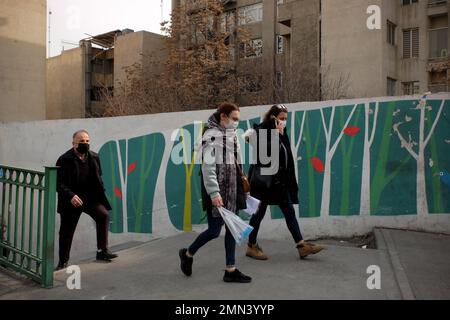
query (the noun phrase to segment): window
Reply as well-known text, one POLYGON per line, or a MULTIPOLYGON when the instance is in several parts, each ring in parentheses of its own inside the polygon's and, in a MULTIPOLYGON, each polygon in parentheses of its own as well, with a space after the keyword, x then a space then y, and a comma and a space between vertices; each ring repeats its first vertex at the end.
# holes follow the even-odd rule
POLYGON ((284 3, 284 0, 277 0, 277 5, 280 5, 284 3))
POLYGON ((402 83, 403 93, 405 95, 410 95, 419 94, 420 92, 420 85, 419 81, 414 81, 410 82, 404 82, 402 83))
POLYGON ((279 35, 277 35, 276 40, 276 46, 277 54, 281 54, 284 53, 284 37, 279 35))
POLYGON ((419 1, 417 0, 402 0, 404 6, 405 5, 410 5, 414 3, 416 3, 419 1))
POLYGON ((443 28, 439 29, 431 30, 429 32, 429 40, 430 48, 429 57, 432 58, 446 58, 448 55, 448 28, 443 28))
POLYGON ((396 94, 396 80, 388 77, 387 80, 387 95, 390 96, 395 96, 396 94))
POLYGON ((252 5, 239 8, 239 24, 242 25, 249 24, 262 21, 263 15, 263 7, 262 3, 252 5))
POLYGON ((251 40, 247 43, 243 44, 240 45, 240 54, 241 58, 248 58, 261 57, 262 55, 262 39, 258 38, 260 39, 255 39, 251 40))
POLYGON ((419 57, 419 31, 418 27, 413 29, 409 29, 403 30, 403 57, 404 59, 415 58, 419 57))
POLYGON ((392 45, 396 45, 396 39, 395 35, 396 29, 396 25, 390 21, 388 19, 387 24, 387 42, 392 45))

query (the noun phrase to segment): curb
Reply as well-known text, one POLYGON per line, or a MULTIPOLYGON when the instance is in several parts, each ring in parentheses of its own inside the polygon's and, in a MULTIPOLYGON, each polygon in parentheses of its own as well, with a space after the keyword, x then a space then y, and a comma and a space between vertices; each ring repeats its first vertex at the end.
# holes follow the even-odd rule
POLYGON ((396 248, 395 243, 388 229, 379 228, 375 228, 374 231, 378 247, 378 249, 386 251, 388 254, 392 269, 403 300, 414 300, 416 299, 405 271, 404 267, 401 262, 396 248))

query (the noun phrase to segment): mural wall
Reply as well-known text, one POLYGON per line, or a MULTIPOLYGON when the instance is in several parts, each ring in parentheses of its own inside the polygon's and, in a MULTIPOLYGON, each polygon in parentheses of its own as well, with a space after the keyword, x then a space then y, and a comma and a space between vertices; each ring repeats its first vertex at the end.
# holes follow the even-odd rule
MULTIPOLYGON (((287 128, 295 158, 300 202, 296 209, 303 235, 307 239, 329 236, 345 237, 368 232, 375 226, 450 233, 450 97, 447 93, 425 97, 415 96, 291 104, 287 128)), ((90 133, 92 150, 99 152, 108 196, 112 204, 110 234, 110 246, 146 241, 187 231, 201 231, 205 229, 206 220, 201 203, 199 165, 192 161, 198 156, 193 146, 200 138, 204 123, 213 110, 98 119, 79 119, 0 124, 0 164, 43 171, 43 166, 54 166, 58 157, 71 147, 72 135, 76 130, 85 129, 90 133), (175 154, 181 161, 173 161, 175 154)), ((95 246, 95 223, 86 215, 81 216, 72 247, 72 257, 91 257, 95 246)), ((244 169, 248 170, 251 151, 249 145, 242 141, 241 134, 260 120, 270 106, 242 107, 239 133, 244 169)), ((271 207, 261 226, 260 239, 291 239, 282 215, 277 207, 271 207)), ((59 227, 59 215, 57 215, 55 232, 59 227)), ((242 218, 249 218, 242 212, 242 218)))
MULTIPOLYGON (((309 104, 305 103, 288 105, 290 111, 287 129, 297 163, 296 170, 299 187, 300 204, 296 208, 299 218, 317 219, 317 223, 330 217, 365 217, 362 223, 369 226, 372 217, 428 217, 432 215, 446 216, 444 222, 450 222, 450 164, 450 100, 448 96, 429 96, 431 97, 342 101, 309 104)), ((204 111, 202 119, 198 119, 198 114, 183 113, 183 126, 162 129, 159 133, 154 127, 146 134, 108 140, 99 149, 107 192, 113 207, 111 214, 111 233, 154 233, 152 221, 155 206, 166 208, 170 223, 179 231, 191 231, 193 227, 206 223, 205 214, 202 210, 199 171, 201 166, 193 161, 197 155, 193 146, 200 136, 204 125, 200 120, 205 121, 211 112, 204 111), (154 202, 157 185, 165 191, 164 204, 154 202), (174 163, 169 155, 176 152, 185 160, 181 163, 174 163)), ((268 107, 243 108, 238 136, 259 121, 268 107)), ((249 168, 250 148, 240 137, 242 155, 245 171, 249 168)), ((277 207, 271 207, 271 221, 282 219, 282 215, 277 207)), ((373 225, 381 220, 373 219, 373 225)))

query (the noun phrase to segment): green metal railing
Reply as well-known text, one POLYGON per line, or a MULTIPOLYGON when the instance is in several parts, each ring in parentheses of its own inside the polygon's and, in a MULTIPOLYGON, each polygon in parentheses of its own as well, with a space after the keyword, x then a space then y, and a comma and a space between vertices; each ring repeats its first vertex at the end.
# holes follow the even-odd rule
POLYGON ((56 187, 57 167, 45 167, 45 173, 0 165, 0 264, 23 274, 49 288, 53 286, 54 254, 55 221, 56 205, 56 187))

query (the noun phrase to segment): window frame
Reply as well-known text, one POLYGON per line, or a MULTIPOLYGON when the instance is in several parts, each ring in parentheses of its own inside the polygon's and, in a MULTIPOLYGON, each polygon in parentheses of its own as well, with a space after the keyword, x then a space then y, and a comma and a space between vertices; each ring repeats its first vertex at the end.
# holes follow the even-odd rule
POLYGON ((403 47, 402 54, 403 59, 408 59, 419 58, 420 56, 420 28, 416 27, 412 28, 403 29, 402 35, 403 35, 402 43, 403 47), (408 57, 405 53, 406 53, 405 42, 406 42, 405 38, 405 34, 408 33, 409 39, 408 43, 409 49, 408 47, 409 53, 408 57), (417 47, 415 46, 414 45, 414 31, 417 31, 417 47))
POLYGON ((397 44, 397 38, 396 34, 397 30, 397 25, 393 22, 389 20, 387 20, 387 43, 388 43, 393 46, 396 46, 397 44))
POLYGON ((241 7, 238 8, 238 24, 241 25, 249 25, 262 22, 263 20, 263 2, 259 2, 254 4, 241 7), (253 10, 257 11, 257 15, 256 20, 252 21, 247 21, 247 12, 253 10))
POLYGON ((430 59, 439 59, 446 58, 446 57, 438 56, 432 56, 431 51, 431 32, 441 30, 447 30, 447 38, 446 36, 447 42, 447 46, 446 51, 447 49, 447 58, 449 53, 449 48, 448 37, 449 27, 447 26, 448 27, 436 28, 432 29, 428 29, 429 49, 428 47, 429 51, 428 54, 430 59))

